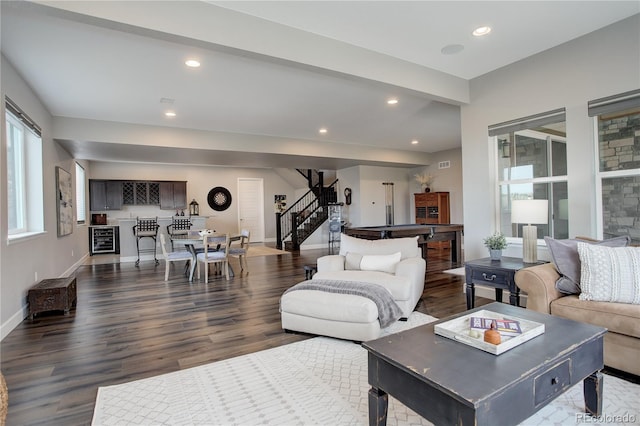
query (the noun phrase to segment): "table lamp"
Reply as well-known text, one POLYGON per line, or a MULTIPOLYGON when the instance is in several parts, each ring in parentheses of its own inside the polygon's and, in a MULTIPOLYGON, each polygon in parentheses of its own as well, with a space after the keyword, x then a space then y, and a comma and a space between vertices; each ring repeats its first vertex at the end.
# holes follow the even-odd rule
POLYGON ((548 200, 512 200, 511 221, 513 223, 528 224, 523 227, 523 261, 526 263, 533 263, 537 262, 537 227, 530 224, 548 224, 548 200))

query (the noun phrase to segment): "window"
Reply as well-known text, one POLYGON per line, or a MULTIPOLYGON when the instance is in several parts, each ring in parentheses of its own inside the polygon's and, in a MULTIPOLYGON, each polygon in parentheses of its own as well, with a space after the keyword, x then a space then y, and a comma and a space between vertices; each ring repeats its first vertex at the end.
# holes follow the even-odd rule
POLYGON ((76 189, 76 219, 78 224, 84 224, 86 221, 86 188, 85 184, 86 180, 85 172, 84 168, 77 163, 75 163, 76 189))
POLYGON ((9 239, 22 235, 44 231, 43 177, 41 129, 10 100, 6 97, 7 164, 7 211, 9 239))
POLYGON ((499 205, 499 229, 506 237, 521 237, 523 224, 511 223, 511 205, 513 200, 530 199, 542 199, 549 200, 549 219, 547 224, 536 224, 539 240, 548 235, 557 238, 568 238, 567 183, 567 162, 565 113, 564 108, 550 112, 491 126, 489 132, 497 149, 499 205))
POLYGON ((598 194, 600 200, 598 204, 598 233, 604 238, 625 235, 631 236, 632 244, 640 244, 640 90, 622 94, 589 102, 589 115, 596 118, 598 141, 597 158, 599 166, 597 176, 599 189, 598 194))
POLYGON ((24 144, 24 133, 22 124, 11 113, 6 113, 7 125, 7 154, 8 210, 8 224, 9 234, 26 232, 27 228, 25 183, 24 144))

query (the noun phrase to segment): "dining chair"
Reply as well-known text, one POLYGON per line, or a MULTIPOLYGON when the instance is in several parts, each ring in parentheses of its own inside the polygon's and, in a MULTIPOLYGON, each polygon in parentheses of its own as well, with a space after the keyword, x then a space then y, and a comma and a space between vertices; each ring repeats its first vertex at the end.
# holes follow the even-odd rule
MULTIPOLYGON (((248 267, 246 258, 248 253, 250 240, 250 231, 242 228, 240 235, 240 240, 239 238, 240 246, 238 247, 230 247, 229 252, 229 256, 236 257, 239 259, 240 266, 242 271, 246 269, 248 273, 248 267)), ((230 243, 232 246, 233 242, 230 243)))
POLYGON ((166 266, 165 271, 165 281, 169 281, 168 280, 170 265, 172 262, 185 261, 190 262, 193 258, 191 253, 185 250, 179 251, 168 251, 166 247, 166 239, 164 233, 160 233, 160 243, 162 251, 166 266))
MULTIPOLYGON (((220 250, 212 250, 210 246, 214 241, 216 245, 220 243, 220 236, 216 236, 209 234, 203 236, 203 252, 197 254, 198 264, 203 263, 205 274, 205 283, 208 283, 209 269, 209 265, 214 264, 217 266, 221 266, 224 270, 226 279, 229 280, 229 266, 228 261, 229 245, 229 234, 224 235, 224 247, 221 247, 220 250)), ((200 278, 200 269, 198 266, 198 278, 200 278)))

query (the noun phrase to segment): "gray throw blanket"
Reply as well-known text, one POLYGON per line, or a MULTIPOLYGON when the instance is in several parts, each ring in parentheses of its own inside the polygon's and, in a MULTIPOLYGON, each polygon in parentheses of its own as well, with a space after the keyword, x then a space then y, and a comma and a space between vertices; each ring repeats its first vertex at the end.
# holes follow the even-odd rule
POLYGON ((379 284, 336 280, 318 280, 309 280, 301 282, 286 290, 284 294, 292 291, 301 290, 314 290, 335 293, 355 295, 365 297, 373 301, 377 305, 380 327, 384 328, 392 324, 402 316, 402 311, 388 290, 379 284))

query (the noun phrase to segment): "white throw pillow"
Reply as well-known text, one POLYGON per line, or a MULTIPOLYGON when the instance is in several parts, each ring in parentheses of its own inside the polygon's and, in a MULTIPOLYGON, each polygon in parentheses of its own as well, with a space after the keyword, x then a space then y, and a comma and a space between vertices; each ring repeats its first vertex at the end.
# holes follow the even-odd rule
POLYGON ((346 253, 359 253, 365 255, 384 255, 397 252, 401 252, 401 259, 416 257, 421 257, 421 251, 418 245, 418 236, 412 237, 396 238, 372 240, 368 240, 349 236, 345 234, 341 234, 339 255, 346 255, 346 253))
POLYGON ((586 300, 635 304, 640 304, 640 247, 613 247, 597 246, 585 243, 578 243, 577 247, 581 263, 581 286, 582 290, 579 299, 586 300))
POLYGON ((345 265, 344 269, 347 270, 361 270, 360 268, 360 264, 362 260, 362 255, 358 253, 348 252, 345 255, 345 265))
POLYGON ((395 271, 397 265, 401 259, 401 253, 399 252, 387 255, 364 255, 356 253, 346 253, 345 258, 345 270, 352 270, 375 271, 385 272, 393 274, 395 271))

